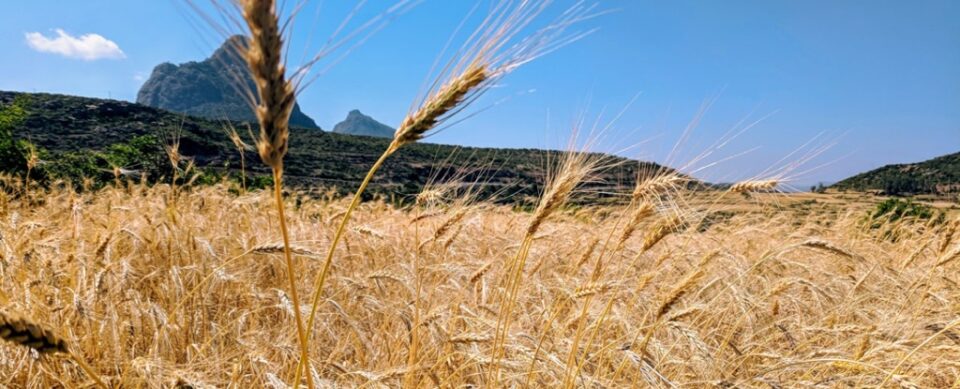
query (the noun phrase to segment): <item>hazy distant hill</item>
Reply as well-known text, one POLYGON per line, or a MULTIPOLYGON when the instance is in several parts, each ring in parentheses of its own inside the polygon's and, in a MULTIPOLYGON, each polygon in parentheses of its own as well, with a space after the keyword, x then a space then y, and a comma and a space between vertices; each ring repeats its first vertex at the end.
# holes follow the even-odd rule
MULTIPOLYGON (((11 104, 17 95, 27 96, 29 117, 16 130, 17 136, 29 140, 54 154, 90 150, 101 151, 128 141, 138 136, 153 135, 182 125, 181 152, 202 168, 235 173, 239 171, 239 156, 222 129, 223 122, 188 116, 129 102, 48 94, 0 92, 0 105, 11 104)), ((483 177, 489 191, 499 191, 511 201, 534 198, 541 192, 546 160, 556 161, 557 157, 546 158, 548 151, 532 149, 505 149, 461 147, 424 143, 417 143, 404 148, 387 161, 372 183, 372 191, 402 196, 416 194, 428 178, 438 173, 455 171, 465 166, 489 166, 483 177)), ((293 127, 290 136, 290 150, 285 160, 286 183, 303 188, 336 186, 345 191, 351 191, 357 186, 370 166, 388 145, 389 139, 349 135, 293 127)), ((633 186, 639 169, 648 172, 661 168, 657 164, 611 157, 617 165, 602 172, 605 183, 594 188, 601 198, 614 191, 624 192, 633 186)), ((269 173, 254 150, 246 153, 247 166, 256 174, 265 176, 269 173)), ((467 180, 474 179, 476 175, 468 175, 467 180)))
MULTIPOLYGON (((178 65, 164 63, 155 67, 151 75, 138 92, 137 102, 148 106, 210 119, 226 119, 240 121, 255 121, 251 108, 241 93, 237 81, 240 77, 251 91, 254 85, 243 59, 238 56, 234 47, 245 44, 244 37, 236 36, 229 39, 206 60, 198 62, 189 62, 178 65)), ((292 126, 315 129, 319 128, 313 120, 301 112, 299 105, 295 105, 290 120, 292 126)))
POLYGON ((850 177, 835 184, 831 187, 838 190, 877 191, 892 195, 907 194, 939 194, 960 192, 960 152, 959 152, 916 163, 889 165, 850 177))
POLYGON ((334 127, 333 132, 337 133, 355 135, 371 136, 375 137, 392 138, 396 129, 379 122, 369 116, 365 115, 358 110, 351 110, 348 114, 345 120, 339 123, 334 127))

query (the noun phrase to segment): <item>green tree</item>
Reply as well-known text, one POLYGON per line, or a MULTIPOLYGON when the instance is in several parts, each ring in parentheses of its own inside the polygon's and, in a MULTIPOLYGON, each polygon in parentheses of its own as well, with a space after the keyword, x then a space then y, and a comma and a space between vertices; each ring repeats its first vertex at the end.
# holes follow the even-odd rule
POLYGON ((16 138, 15 133, 15 129, 25 121, 28 115, 27 106, 29 105, 29 101, 26 95, 18 95, 11 104, 0 107, 0 171, 19 173, 25 172, 26 168, 26 163, 30 148, 29 142, 16 138))

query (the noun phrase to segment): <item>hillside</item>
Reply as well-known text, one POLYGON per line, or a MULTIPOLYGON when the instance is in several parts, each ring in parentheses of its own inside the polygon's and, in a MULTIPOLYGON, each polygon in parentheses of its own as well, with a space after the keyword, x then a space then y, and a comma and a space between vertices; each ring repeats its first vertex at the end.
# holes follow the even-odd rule
POLYGON ((960 152, 916 163, 887 165, 880 168, 856 175, 838 182, 830 187, 837 190, 875 191, 890 195, 931 194, 943 194, 960 192, 960 152))
POLYGON ((333 132, 343 134, 370 136, 388 138, 392 138, 394 134, 395 129, 376 120, 369 116, 365 115, 358 110, 351 110, 343 121, 334 126, 333 132))
MULTIPOLYGON (((17 95, 26 96, 28 117, 16 129, 17 136, 30 141, 53 154, 113 148, 139 136, 153 135, 162 140, 164 134, 182 125, 181 153, 196 163, 199 168, 236 175, 240 166, 239 154, 225 134, 222 122, 192 117, 129 102, 48 94, 0 92, 0 105, 10 104, 17 95)), ((481 179, 488 183, 487 192, 500 190, 502 195, 514 200, 538 196, 544 177, 547 151, 531 149, 506 149, 461 147, 423 143, 418 143, 405 148, 389 159, 374 181, 373 192, 407 195, 415 195, 431 176, 447 174, 465 166, 488 166, 481 179)), ((389 143, 389 139, 347 135, 301 128, 291 128, 290 151, 285 161, 287 183, 302 188, 335 187, 348 192, 357 186, 367 170, 389 143)), ((639 171, 655 171, 659 165, 612 157, 615 165, 604 172, 604 188, 593 188, 598 192, 610 193, 613 185, 632 186, 639 171)), ((268 172, 253 150, 246 153, 247 166, 257 175, 267 176, 268 172)), ((475 174, 466 176, 468 181, 481 178, 475 174)))
MULTIPOLYGON (((215 120, 226 119, 241 121, 255 121, 252 110, 237 86, 237 79, 241 77, 248 90, 253 90, 254 86, 245 62, 238 55, 235 48, 245 44, 244 38, 236 36, 229 39, 208 58, 199 62, 189 62, 178 65, 164 63, 155 67, 151 75, 138 92, 137 102, 148 106, 215 120)), ((290 120, 292 126, 307 128, 319 128, 315 122, 301 111, 299 105, 295 104, 290 120)))

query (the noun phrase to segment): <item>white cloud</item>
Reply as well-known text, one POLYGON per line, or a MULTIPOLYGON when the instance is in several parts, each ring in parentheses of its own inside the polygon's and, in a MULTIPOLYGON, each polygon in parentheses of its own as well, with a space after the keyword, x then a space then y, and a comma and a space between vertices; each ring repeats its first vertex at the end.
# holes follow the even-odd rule
POLYGON ((75 38, 61 29, 55 29, 57 37, 47 37, 38 32, 29 32, 24 35, 28 45, 34 50, 40 52, 58 54, 65 57, 85 60, 110 59, 121 59, 127 57, 116 43, 98 34, 89 33, 75 38))

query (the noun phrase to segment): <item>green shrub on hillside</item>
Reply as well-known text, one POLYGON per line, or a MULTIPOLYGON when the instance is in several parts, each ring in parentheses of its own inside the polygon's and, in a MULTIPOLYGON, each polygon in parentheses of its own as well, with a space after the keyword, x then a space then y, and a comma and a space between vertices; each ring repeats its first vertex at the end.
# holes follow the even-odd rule
POLYGON ((935 224, 941 224, 945 219, 945 214, 942 212, 937 213, 934 209, 929 206, 918 203, 911 200, 905 200, 897 198, 890 198, 878 204, 870 214, 871 228, 878 228, 887 223, 893 223, 903 219, 911 219, 931 221, 935 224))
POLYGON ((161 173, 166 165, 165 161, 161 159, 164 154, 162 147, 158 139, 152 135, 143 135, 135 137, 124 143, 116 143, 109 146, 103 154, 103 157, 110 165, 130 169, 144 170, 150 173, 161 173))
POLYGON ((21 173, 26 172, 26 162, 31 146, 29 142, 15 137, 14 129, 25 121, 28 115, 27 108, 29 104, 29 98, 25 95, 20 95, 15 98, 11 104, 0 107, 0 171, 8 172, 21 173))

